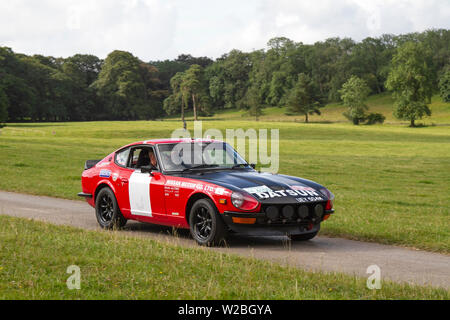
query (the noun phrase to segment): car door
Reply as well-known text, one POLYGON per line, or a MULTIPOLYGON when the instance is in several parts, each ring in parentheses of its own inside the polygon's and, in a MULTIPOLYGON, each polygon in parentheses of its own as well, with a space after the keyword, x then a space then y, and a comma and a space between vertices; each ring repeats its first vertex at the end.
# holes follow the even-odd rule
POLYGON ((116 196, 118 203, 120 209, 125 218, 130 218, 130 211, 129 188, 129 180, 131 176, 134 171, 134 169, 128 167, 131 150, 129 147, 124 149, 117 152, 114 160, 115 168, 112 173, 112 179, 114 187, 116 192, 116 196))
POLYGON ((160 173, 159 169, 152 173, 142 172, 140 167, 149 164, 141 161, 143 157, 141 153, 145 153, 154 148, 151 146, 147 146, 143 147, 138 147, 131 149, 129 167, 134 170, 129 178, 128 185, 128 192, 130 207, 130 214, 133 219, 151 222, 163 222, 165 219, 164 191, 165 177, 160 173))

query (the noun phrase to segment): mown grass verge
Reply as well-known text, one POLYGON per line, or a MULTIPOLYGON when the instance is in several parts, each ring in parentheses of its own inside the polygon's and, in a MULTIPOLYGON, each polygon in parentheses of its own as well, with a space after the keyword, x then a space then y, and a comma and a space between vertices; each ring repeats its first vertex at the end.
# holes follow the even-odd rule
POLYGON ((263 261, 215 252, 205 248, 188 248, 160 242, 149 239, 131 237, 115 232, 98 232, 48 224, 19 218, 0 216, 0 299, 449 299, 449 292, 443 289, 439 289, 384 282, 381 290, 369 290, 366 286, 366 280, 341 274, 312 273, 263 261), (78 265, 81 270, 81 290, 71 290, 67 288, 66 281, 69 276, 66 272, 69 265, 78 265))

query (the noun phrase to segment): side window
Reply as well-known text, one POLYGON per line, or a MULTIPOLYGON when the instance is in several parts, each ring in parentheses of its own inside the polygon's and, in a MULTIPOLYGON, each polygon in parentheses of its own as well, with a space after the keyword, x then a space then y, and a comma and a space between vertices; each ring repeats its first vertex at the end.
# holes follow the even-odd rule
POLYGON ((138 168, 139 164, 138 164, 140 156, 142 159, 142 155, 140 155, 143 150, 140 148, 135 148, 134 150, 133 148, 132 154, 130 160, 129 167, 132 168, 138 168))
POLYGON ((152 164, 156 166, 154 167, 158 167, 156 158, 154 154, 154 149, 151 147, 140 147, 136 148, 132 148, 132 149, 129 162, 128 167, 136 169, 138 169, 144 166, 148 166, 152 164), (153 158, 153 163, 152 161, 153 158))
POLYGON ((130 148, 128 148, 124 150, 117 153, 116 156, 115 160, 118 165, 123 166, 127 166, 127 161, 129 156, 130 150, 130 148))

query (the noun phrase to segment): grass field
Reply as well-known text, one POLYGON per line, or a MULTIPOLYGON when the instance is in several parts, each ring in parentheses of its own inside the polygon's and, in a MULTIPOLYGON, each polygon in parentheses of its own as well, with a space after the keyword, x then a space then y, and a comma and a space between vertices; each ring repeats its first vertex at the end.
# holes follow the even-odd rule
POLYGON ((449 299, 449 292, 445 290, 391 283, 384 281, 381 290, 369 290, 366 286, 366 280, 340 274, 311 273, 262 261, 215 252, 204 248, 188 248, 141 238, 127 237, 118 232, 98 232, 58 226, 22 219, 0 216, 0 299, 252 299, 449 299), (77 265, 81 271, 81 290, 67 290, 66 281, 69 276, 66 272, 69 265, 77 265))
MULTIPOLYGON (((289 122, 248 121, 238 120, 223 121, 211 119, 203 122, 204 129, 213 128, 276 128, 280 129, 280 172, 314 180, 330 188, 336 195, 335 207, 338 212, 323 225, 322 234, 407 246, 446 253, 450 253, 450 191, 450 126, 431 126, 413 129, 402 125, 354 126, 348 123, 308 124, 289 122)), ((21 124, 10 124, 0 132, 0 189, 73 199, 80 190, 80 177, 85 159, 99 159, 125 144, 142 139, 168 137, 174 129, 180 126, 179 121, 164 121, 21 124)), ((193 124, 189 122, 187 127, 192 128, 193 124)), ((441 118, 446 119, 447 113, 441 118)))
MULTIPOLYGON (((408 125, 409 121, 399 120, 393 116, 393 106, 394 102, 389 92, 383 94, 370 96, 367 101, 369 112, 380 113, 386 117, 385 124, 401 124, 408 125)), ((417 124, 430 125, 450 125, 450 103, 444 103, 441 97, 437 95, 432 97, 432 102, 429 106, 432 112, 432 117, 425 117, 421 120, 417 120, 417 124)), ((347 109, 340 103, 332 103, 320 109, 322 114, 320 115, 311 115, 308 120, 313 123, 349 122, 342 114, 347 109)), ((264 114, 260 118, 261 121, 293 122, 304 122, 304 116, 300 115, 286 115, 286 108, 271 107, 263 109, 264 114)), ((243 110, 220 110, 213 118, 217 120, 253 120, 253 118, 248 116, 243 110)), ((192 119, 192 113, 188 113, 188 119, 192 119)), ((201 118, 206 121, 209 118, 201 118)))

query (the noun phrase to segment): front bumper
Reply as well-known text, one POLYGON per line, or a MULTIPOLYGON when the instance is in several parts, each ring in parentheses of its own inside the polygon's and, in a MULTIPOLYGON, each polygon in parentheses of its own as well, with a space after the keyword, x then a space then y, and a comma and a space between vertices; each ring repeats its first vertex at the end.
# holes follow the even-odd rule
POLYGON ((314 233, 319 231, 321 222, 324 221, 325 216, 333 214, 335 210, 326 210, 322 218, 320 219, 313 219, 310 217, 303 219, 287 220, 287 219, 276 221, 267 220, 266 213, 262 212, 254 213, 225 211, 222 216, 224 221, 231 230, 237 233, 246 234, 246 235, 271 236, 302 234, 314 233), (256 219, 256 223, 250 224, 234 223, 233 218, 252 218, 256 219))

